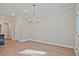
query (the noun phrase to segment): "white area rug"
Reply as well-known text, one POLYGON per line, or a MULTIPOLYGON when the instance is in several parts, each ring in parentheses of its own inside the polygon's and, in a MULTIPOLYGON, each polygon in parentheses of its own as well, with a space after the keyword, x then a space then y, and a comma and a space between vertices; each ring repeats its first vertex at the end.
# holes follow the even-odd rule
POLYGON ((44 56, 48 54, 44 51, 35 50, 29 49, 27 49, 21 52, 20 53, 20 54, 28 56, 44 56))

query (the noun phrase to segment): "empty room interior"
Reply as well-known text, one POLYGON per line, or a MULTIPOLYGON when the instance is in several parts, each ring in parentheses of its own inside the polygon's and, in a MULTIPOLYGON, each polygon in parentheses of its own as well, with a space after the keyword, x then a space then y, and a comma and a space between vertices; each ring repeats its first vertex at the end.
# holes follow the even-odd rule
POLYGON ((78 15, 79 11, 79 4, 77 3, 0 3, 0 56, 79 56, 79 13, 78 15))

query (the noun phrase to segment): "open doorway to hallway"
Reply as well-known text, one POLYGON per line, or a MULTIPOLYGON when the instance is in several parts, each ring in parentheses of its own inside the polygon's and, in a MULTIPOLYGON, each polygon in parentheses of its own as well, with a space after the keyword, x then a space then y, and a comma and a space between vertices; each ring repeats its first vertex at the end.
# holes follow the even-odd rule
POLYGON ((11 32, 11 24, 7 23, 4 23, 4 27, 5 39, 12 39, 11 32))

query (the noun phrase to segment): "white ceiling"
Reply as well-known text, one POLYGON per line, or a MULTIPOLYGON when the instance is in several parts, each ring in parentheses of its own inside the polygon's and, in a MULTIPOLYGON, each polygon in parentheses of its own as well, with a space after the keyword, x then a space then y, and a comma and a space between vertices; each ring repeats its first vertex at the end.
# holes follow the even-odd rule
MULTIPOLYGON (((0 3, 0 16, 10 16, 12 14, 10 13, 15 13, 17 15, 26 14, 24 11, 25 10, 27 10, 27 14, 30 14, 31 14, 33 9, 32 8, 32 3, 0 3)), ((37 3, 36 5, 36 9, 35 9, 37 14, 39 14, 40 15, 45 13, 50 12, 61 9, 70 7, 74 7, 76 5, 73 3, 37 3)))

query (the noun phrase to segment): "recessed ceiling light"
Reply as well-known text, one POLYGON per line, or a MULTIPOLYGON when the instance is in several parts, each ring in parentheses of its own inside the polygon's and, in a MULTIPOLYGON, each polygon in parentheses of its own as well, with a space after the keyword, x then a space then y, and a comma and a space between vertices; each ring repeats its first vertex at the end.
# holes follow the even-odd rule
POLYGON ((27 13, 27 10, 24 10, 25 13, 27 13))

